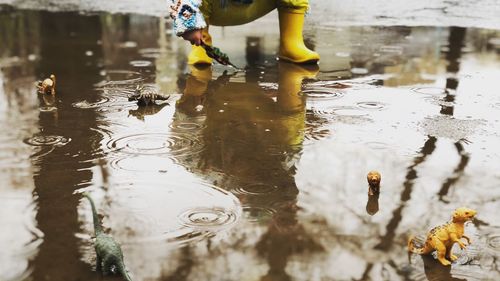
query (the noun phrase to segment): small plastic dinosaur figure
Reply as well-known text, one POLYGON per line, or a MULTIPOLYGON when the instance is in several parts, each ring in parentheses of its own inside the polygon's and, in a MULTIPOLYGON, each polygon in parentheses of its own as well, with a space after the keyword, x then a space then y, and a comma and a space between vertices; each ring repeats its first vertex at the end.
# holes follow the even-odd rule
POLYGON ((99 272, 102 268, 104 274, 114 273, 118 273, 122 275, 127 281, 131 281, 131 278, 129 277, 124 264, 122 251, 120 245, 110 236, 104 233, 102 229, 94 203, 92 199, 89 194, 85 193, 83 195, 88 199, 91 205, 93 216, 93 220, 95 233, 96 239, 95 237, 96 264, 96 268, 99 272))
POLYGON ((231 66, 237 70, 241 70, 240 69, 230 62, 228 55, 222 52, 219 48, 205 44, 202 40, 201 45, 205 50, 207 55, 218 62, 223 65, 227 65, 231 66))
POLYGON ((370 171, 367 175, 367 179, 369 186, 368 194, 371 196, 376 195, 380 193, 380 186, 381 176, 379 172, 375 171, 370 171))
POLYGON ((138 85, 136 88, 135 93, 128 97, 129 102, 130 101, 137 101, 138 106, 142 106, 155 105, 155 100, 168 100, 170 96, 165 96, 159 93, 158 92, 154 87, 149 87, 151 86, 146 87, 143 85, 138 85))
POLYGON ((467 244, 471 243, 471 239, 464 234, 464 223, 473 219, 476 214, 475 210, 463 207, 462 207, 455 210, 451 221, 445 224, 435 227, 428 233, 426 241, 423 247, 419 248, 415 247, 413 240, 415 237, 410 237, 408 241, 408 251, 414 253, 424 255, 429 254, 436 250, 438 259, 442 265, 447 266, 451 264, 450 260, 454 262, 457 258, 451 251, 454 243, 458 243, 462 250, 466 245, 459 239, 463 238, 467 240, 467 244))
POLYGON ((38 81, 37 85, 38 93, 43 94, 48 94, 55 95, 56 82, 56 78, 54 74, 51 74, 50 77, 42 81, 38 81))

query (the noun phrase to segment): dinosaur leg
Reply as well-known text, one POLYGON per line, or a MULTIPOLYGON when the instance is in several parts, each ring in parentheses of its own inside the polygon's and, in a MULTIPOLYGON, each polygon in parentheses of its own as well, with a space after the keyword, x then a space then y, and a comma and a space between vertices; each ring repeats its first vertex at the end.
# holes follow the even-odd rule
POLYGON ((446 247, 439 239, 435 238, 434 240, 433 238, 433 243, 436 249, 437 253, 437 257, 440 263, 445 266, 451 265, 451 262, 445 258, 447 251, 446 247))
POLYGON ((467 246, 461 241, 460 240, 455 233, 451 233, 450 236, 451 241, 453 241, 455 243, 459 244, 460 248, 463 249, 467 246))
POLYGON ((446 258, 452 261, 452 262, 457 260, 458 258, 457 256, 452 253, 452 245, 446 248, 446 258))
POLYGON ((106 257, 103 261, 103 274, 106 275, 113 274, 112 268, 114 267, 114 263, 113 259, 107 258, 106 257))
POLYGON ((464 235, 462 235, 462 239, 463 238, 468 242, 466 243, 470 245, 471 244, 471 240, 468 236, 464 235))
POLYGON ((96 257, 96 271, 101 271, 102 267, 102 260, 100 256, 98 254, 96 257))

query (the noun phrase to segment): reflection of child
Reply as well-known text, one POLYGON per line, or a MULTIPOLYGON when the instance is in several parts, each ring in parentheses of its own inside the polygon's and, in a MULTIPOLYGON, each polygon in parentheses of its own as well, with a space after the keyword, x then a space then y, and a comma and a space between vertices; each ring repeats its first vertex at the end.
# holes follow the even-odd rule
POLYGON ((302 32, 304 21, 304 15, 308 8, 308 0, 167 0, 171 3, 170 10, 170 14, 174 22, 174 30, 177 36, 181 36, 192 43, 193 47, 188 59, 188 64, 211 64, 212 60, 206 54, 203 48, 199 46, 202 39, 207 45, 211 45, 211 38, 208 32, 208 25, 224 26, 237 25, 247 23, 259 18, 277 8, 279 13, 280 41, 280 46, 279 55, 280 59, 297 63, 316 63, 319 59, 319 55, 305 46, 303 41, 302 32))

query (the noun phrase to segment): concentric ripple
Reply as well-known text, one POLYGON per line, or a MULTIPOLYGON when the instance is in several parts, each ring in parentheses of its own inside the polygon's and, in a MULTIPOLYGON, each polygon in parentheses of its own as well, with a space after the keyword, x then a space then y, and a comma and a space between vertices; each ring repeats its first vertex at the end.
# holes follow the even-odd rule
POLYGON ((234 189, 234 193, 250 195, 264 195, 273 193, 277 191, 278 187, 274 185, 272 185, 261 183, 253 183, 251 184, 250 184, 239 186, 234 189))
POLYGON ((412 88, 411 90, 416 93, 428 95, 445 95, 447 92, 445 88, 431 87, 419 87, 417 88, 412 88))
POLYGON ((124 157, 120 157, 113 159, 109 162, 109 166, 117 170, 121 170, 133 172, 154 172, 167 173, 167 167, 170 167, 171 161, 169 158, 152 155, 148 155, 130 156, 128 155, 124 157))
POLYGON ((57 107, 51 106, 41 106, 39 109, 40 112, 54 112, 58 110, 57 107))
POLYGON ((140 68, 143 67, 148 67, 152 65, 153 63, 151 61, 145 60, 133 60, 135 61, 131 61, 128 63, 132 66, 140 68))
POLYGON ((113 86, 122 85, 133 84, 139 82, 143 80, 140 73, 139 72, 123 70, 108 70, 103 73, 105 77, 105 80, 95 85, 97 87, 113 86))
POLYGON ((70 142, 71 140, 72 139, 61 136, 53 135, 37 135, 30 138, 25 139, 24 142, 25 143, 29 145, 36 146, 63 146, 70 142))
POLYGON ((179 216, 179 220, 184 226, 198 229, 203 228, 208 228, 208 229, 216 227, 217 228, 224 226, 227 226, 234 223, 237 219, 237 215, 230 211, 220 208, 208 208, 201 207, 197 208, 189 209, 183 212, 179 216))
MULTIPOLYGON (((112 230, 115 237, 128 244, 141 244, 162 241, 175 244, 184 243, 216 235, 232 227, 241 218, 241 205, 238 199, 230 193, 215 186, 197 181, 180 181, 177 176, 175 178, 151 181, 115 182, 111 191, 113 200, 106 204, 106 197, 93 196, 99 212, 106 218, 114 218, 111 220, 103 219, 104 226, 112 230)), ((88 202, 82 199, 82 212, 85 216, 85 233, 93 233, 91 210, 88 202)))
POLYGON ((194 131, 202 129, 206 127, 206 125, 192 122, 175 122, 169 125, 170 128, 175 130, 190 131, 194 131))
POLYGON ((309 90, 304 90, 300 93, 305 95, 310 99, 335 99, 343 97, 343 93, 338 91, 333 91, 330 89, 307 89, 309 90))
POLYGON ((147 58, 155 59, 159 58, 162 54, 163 53, 161 49, 157 48, 147 48, 139 50, 139 53, 142 57, 147 58))
POLYGON ((496 251, 500 252, 500 234, 492 234, 494 235, 490 235, 487 240, 487 246, 493 250, 496 251))
POLYGON ((168 154, 176 156, 192 155, 200 152, 203 148, 203 144, 196 136, 188 134, 173 134, 151 133, 145 133, 143 134, 136 134, 119 137, 109 140, 106 144, 107 148, 129 154, 144 155, 155 155, 168 154))
POLYGON ((372 101, 368 101, 370 102, 358 102, 356 105, 359 107, 363 109, 374 110, 380 110, 384 108, 385 108, 385 104, 378 102, 372 101))
POLYGON ((87 109, 96 108, 101 106, 111 101, 111 99, 107 97, 101 97, 101 98, 94 102, 90 102, 85 100, 84 101, 76 102, 72 104, 73 107, 83 109, 87 109))
POLYGON ((265 222, 271 219, 272 217, 276 212, 276 210, 269 208, 263 207, 249 206, 245 206, 247 207, 243 207, 243 215, 246 220, 253 223, 258 222, 265 222))
POLYGON ((334 113, 337 115, 342 116, 347 116, 351 117, 355 116, 358 117, 367 115, 366 111, 360 110, 360 108, 359 107, 355 107, 346 106, 342 107, 338 107, 334 109, 334 113))
POLYGON ((402 46, 394 45, 383 45, 385 46, 381 46, 379 50, 381 51, 379 52, 390 53, 400 55, 403 53, 403 48, 402 46))
POLYGON ((381 150, 387 149, 389 148, 389 144, 382 142, 373 141, 369 142, 366 142, 365 145, 370 148, 372 149, 381 150))

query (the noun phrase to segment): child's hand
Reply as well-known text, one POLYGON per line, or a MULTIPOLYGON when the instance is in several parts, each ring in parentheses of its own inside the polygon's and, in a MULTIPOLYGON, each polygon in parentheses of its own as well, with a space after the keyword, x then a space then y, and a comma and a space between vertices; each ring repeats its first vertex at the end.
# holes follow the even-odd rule
POLYGON ((201 29, 199 29, 195 30, 187 31, 181 35, 185 40, 189 41, 192 45, 196 45, 197 46, 201 45, 202 39, 202 34, 201 29))

